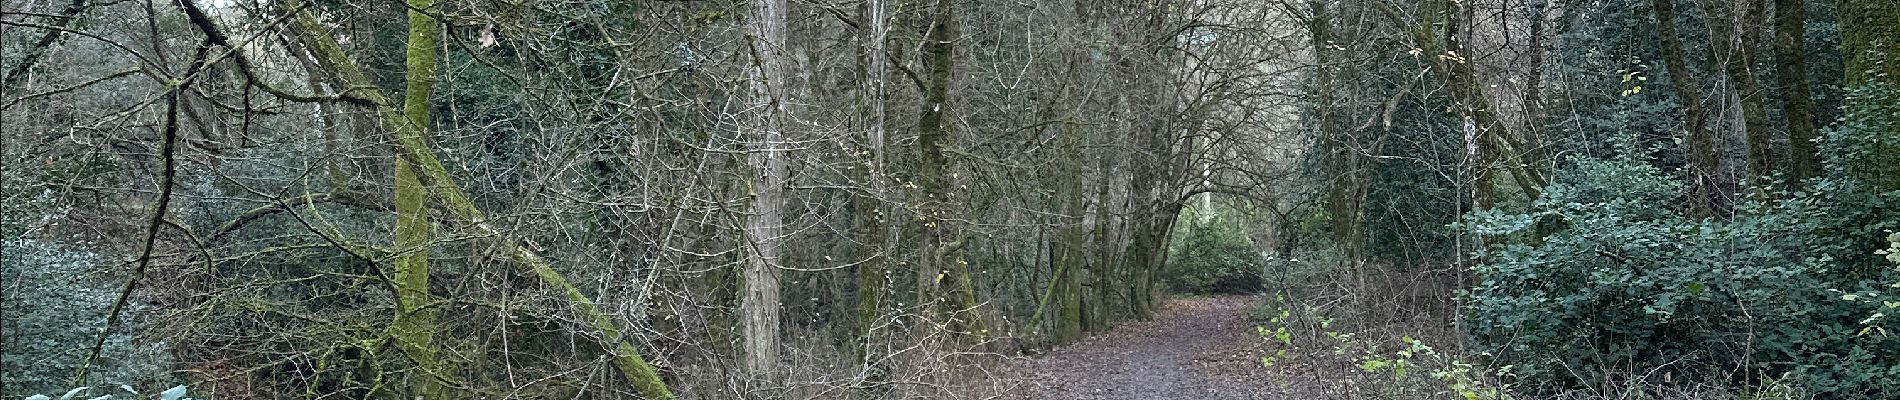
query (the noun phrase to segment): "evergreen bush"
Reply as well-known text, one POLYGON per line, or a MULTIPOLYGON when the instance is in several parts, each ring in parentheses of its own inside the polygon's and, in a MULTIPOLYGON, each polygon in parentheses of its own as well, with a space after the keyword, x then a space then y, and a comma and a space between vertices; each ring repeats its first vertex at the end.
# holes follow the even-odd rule
POLYGON ((1496 363, 1514 365, 1519 376, 1545 392, 1592 386, 1649 375, 1668 377, 1678 383, 1713 383, 1739 388, 1791 382, 1823 397, 1854 398, 1900 386, 1900 342, 1884 332, 1899 332, 1893 322, 1869 317, 1900 305, 1881 295, 1885 282, 1895 282, 1893 268, 1874 251, 1886 247, 1884 236, 1900 227, 1900 191, 1881 193, 1854 179, 1821 179, 1801 191, 1739 206, 1732 220, 1692 219, 1676 214, 1672 194, 1682 192, 1679 181, 1642 162, 1579 160, 1527 211, 1472 214, 1470 229, 1488 235, 1520 234, 1546 220, 1558 227, 1540 240, 1499 246, 1477 268, 1481 280, 1468 294, 1469 330, 1496 363))
POLYGON ((1170 290, 1179 293, 1208 294, 1232 294, 1258 292, 1263 284, 1262 273, 1265 263, 1261 254, 1247 233, 1239 219, 1231 215, 1231 211, 1215 210, 1191 210, 1183 213, 1183 220, 1169 247, 1165 280, 1170 290))

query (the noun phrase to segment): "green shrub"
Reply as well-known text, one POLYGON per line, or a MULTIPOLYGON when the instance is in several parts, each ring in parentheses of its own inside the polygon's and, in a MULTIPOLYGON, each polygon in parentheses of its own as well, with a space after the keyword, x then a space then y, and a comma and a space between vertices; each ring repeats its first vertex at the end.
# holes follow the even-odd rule
POLYGON ((1261 254, 1238 219, 1216 210, 1192 210, 1183 213, 1183 220, 1170 245, 1164 278, 1171 291, 1179 293, 1211 294, 1224 293, 1250 293, 1259 291, 1262 285, 1262 271, 1265 265, 1261 254))
MULTIPOLYGON (((100 257, 79 247, 26 239, 0 240, 0 282, 6 282, 0 316, 5 322, 5 334, 0 336, 0 367, 6 372, 0 384, 5 398, 18 398, 32 392, 49 392, 66 388, 88 357, 120 288, 116 283, 90 276, 100 257)), ((87 385, 144 384, 166 378, 171 361, 165 343, 142 339, 139 334, 152 308, 136 300, 128 306, 121 322, 107 338, 100 358, 92 368, 87 385)))
POLYGON ((1878 193, 1850 180, 1816 180, 1807 192, 1787 194, 1769 204, 1744 204, 1732 221, 1692 220, 1673 213, 1673 196, 1681 186, 1654 168, 1634 162, 1577 160, 1526 213, 1483 213, 1470 216, 1472 230, 1487 234, 1522 234, 1539 221, 1555 221, 1558 229, 1532 244, 1500 245, 1477 270, 1482 280, 1468 293, 1469 330, 1497 363, 1514 365, 1519 376, 1547 392, 1589 386, 1640 375, 1667 376, 1676 381, 1754 388, 1770 382, 1798 384, 1824 397, 1859 397, 1900 386, 1900 340, 1875 332, 1896 331, 1892 322, 1868 318, 1887 306, 1881 282, 1893 282, 1893 269, 1873 251, 1885 247, 1884 233, 1900 227, 1900 192, 1878 193))

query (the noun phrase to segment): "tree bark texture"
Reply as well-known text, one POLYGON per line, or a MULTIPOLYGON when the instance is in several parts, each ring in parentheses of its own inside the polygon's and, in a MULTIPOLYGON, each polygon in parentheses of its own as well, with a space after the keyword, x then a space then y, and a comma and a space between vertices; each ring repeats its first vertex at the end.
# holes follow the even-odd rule
POLYGON ((748 69, 748 92, 750 109, 743 128, 756 147, 749 156, 755 179, 751 210, 745 221, 749 252, 744 273, 744 289, 741 306, 745 364, 749 373, 768 382, 778 374, 780 309, 781 246, 783 233, 784 192, 787 181, 782 96, 785 74, 781 52, 786 32, 786 2, 782 0, 761 0, 751 2, 748 14, 749 41, 753 64, 748 69))
POLYGON ((1784 115, 1788 125, 1791 177, 1797 183, 1820 176, 1821 169, 1816 141, 1818 134, 1816 119, 1816 107, 1808 76, 1807 55, 1805 46, 1806 12, 1803 0, 1774 0, 1774 43, 1776 54, 1777 78, 1784 107, 1784 115))
POLYGON ((1690 71, 1684 53, 1682 41, 1675 24, 1674 0, 1650 0, 1657 22, 1656 28, 1664 62, 1672 85, 1682 109, 1682 117, 1686 134, 1683 144, 1686 163, 1685 173, 1688 184, 1688 200, 1692 216, 1706 217, 1722 213, 1726 210, 1725 191, 1720 183, 1720 168, 1714 146, 1714 136, 1708 125, 1707 117, 1698 85, 1690 71))

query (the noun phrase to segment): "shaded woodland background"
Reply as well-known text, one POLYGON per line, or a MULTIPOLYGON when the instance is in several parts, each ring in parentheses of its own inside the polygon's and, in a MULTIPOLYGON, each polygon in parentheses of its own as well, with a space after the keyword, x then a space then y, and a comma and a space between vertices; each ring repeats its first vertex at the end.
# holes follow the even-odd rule
POLYGON ((1260 366, 1306 382, 1316 398, 1870 398, 1900 385, 1900 328, 1888 315, 1900 306, 1900 94, 1900 3, 1872 0, 1560 0, 666 1, 4 0, 0 15, 1 244, 4 248, 4 397, 127 384, 149 391, 184 383, 197 398, 942 398, 998 394, 988 366, 1149 317, 1168 294, 1259 293, 1260 366))

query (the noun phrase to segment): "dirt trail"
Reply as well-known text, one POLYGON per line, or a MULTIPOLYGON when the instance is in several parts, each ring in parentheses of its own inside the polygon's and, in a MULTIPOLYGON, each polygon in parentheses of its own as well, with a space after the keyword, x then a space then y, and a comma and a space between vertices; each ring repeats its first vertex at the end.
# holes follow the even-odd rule
POLYGON ((1055 350, 1040 357, 1019 360, 1006 367, 1004 377, 1013 388, 1003 399, 1180 399, 1241 400, 1286 398, 1260 364, 1260 338, 1244 317, 1252 299, 1246 296, 1225 297, 1170 300, 1151 321, 1122 324, 1109 332, 1055 350))

